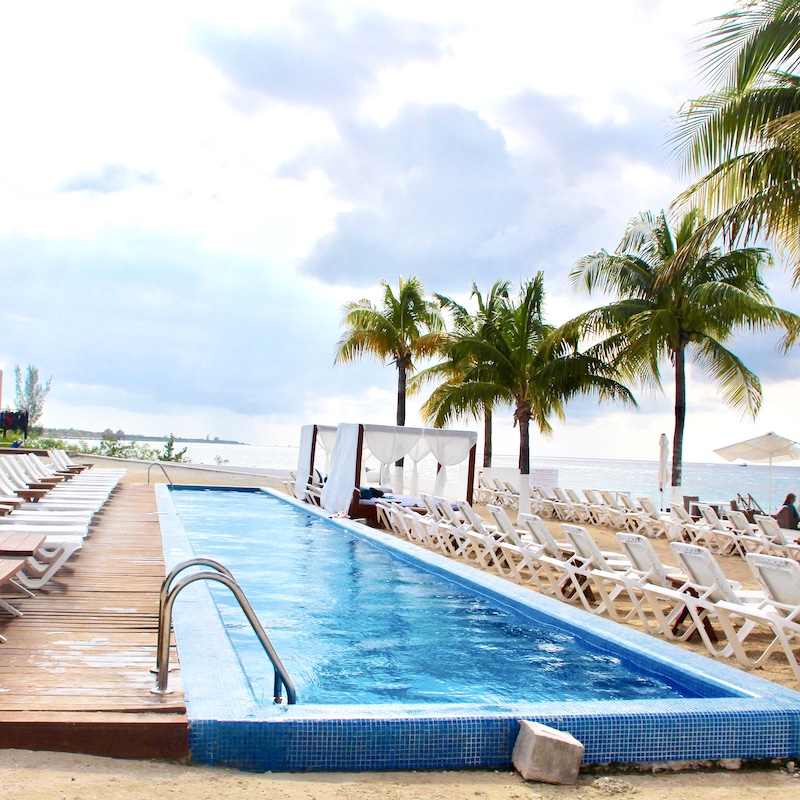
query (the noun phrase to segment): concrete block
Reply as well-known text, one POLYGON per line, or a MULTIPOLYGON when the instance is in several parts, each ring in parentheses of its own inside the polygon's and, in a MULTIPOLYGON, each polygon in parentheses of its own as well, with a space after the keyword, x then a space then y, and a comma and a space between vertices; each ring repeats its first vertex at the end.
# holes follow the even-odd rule
POLYGON ((534 722, 520 720, 520 730, 514 748, 512 758, 513 763, 524 779, 555 784, 572 784, 576 782, 585 748, 580 742, 568 733, 534 722))

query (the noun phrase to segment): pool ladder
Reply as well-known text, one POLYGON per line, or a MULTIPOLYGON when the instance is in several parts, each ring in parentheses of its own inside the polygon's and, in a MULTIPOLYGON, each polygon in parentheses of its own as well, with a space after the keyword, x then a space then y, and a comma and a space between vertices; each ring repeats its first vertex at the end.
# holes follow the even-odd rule
POLYGON ((230 571, 224 565, 210 558, 197 557, 181 562, 165 578, 160 589, 159 604, 159 618, 156 665, 152 672, 157 674, 157 683, 152 692, 156 694, 168 694, 169 654, 170 635, 172 624, 172 610, 176 597, 183 588, 197 581, 206 580, 218 582, 228 587, 238 602, 271 662, 274 669, 273 702, 282 704, 282 687, 286 690, 286 703, 296 704, 296 689, 283 664, 241 588, 230 571), (173 586, 172 584, 183 570, 194 566, 210 567, 210 570, 195 572, 182 578, 173 586))
POLYGON ((153 462, 149 464, 147 471, 147 485, 150 485, 150 472, 153 467, 159 467, 164 475, 171 489, 174 485, 161 462, 153 462))

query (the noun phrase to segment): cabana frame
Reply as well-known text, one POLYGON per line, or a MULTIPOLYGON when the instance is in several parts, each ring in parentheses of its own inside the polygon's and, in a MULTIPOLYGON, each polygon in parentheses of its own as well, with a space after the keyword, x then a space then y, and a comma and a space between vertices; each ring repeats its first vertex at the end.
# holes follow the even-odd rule
MULTIPOLYGON (((468 447, 467 457, 456 462, 446 462, 450 466, 467 461, 466 500, 471 503, 474 489, 477 440, 477 433, 472 431, 455 431, 444 429, 362 424, 340 424, 337 429, 337 436, 331 457, 330 471, 322 493, 322 506, 335 514, 346 515, 354 519, 365 519, 370 526, 377 526, 377 508, 374 504, 362 502, 360 491, 364 452, 368 436, 372 432, 426 438, 432 443, 439 443, 452 437, 465 440, 464 445, 468 447)), ((437 475, 444 467, 434 452, 437 459, 437 475)), ((441 445, 431 445, 432 454, 436 446, 441 453, 441 445)), ((313 426, 315 439, 318 426, 313 426)), ((314 444, 310 449, 313 455, 314 444)))

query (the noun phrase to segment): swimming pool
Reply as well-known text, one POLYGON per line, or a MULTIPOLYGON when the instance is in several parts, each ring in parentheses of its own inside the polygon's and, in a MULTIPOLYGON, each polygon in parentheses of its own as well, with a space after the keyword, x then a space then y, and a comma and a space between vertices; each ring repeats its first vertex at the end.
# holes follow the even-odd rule
MULTIPOLYGON (((347 559, 352 569, 360 569, 352 559, 354 549, 369 551, 371 570, 379 568, 375 560, 428 576, 422 586, 414 582, 412 594, 424 590, 426 603, 447 578, 450 594, 481 599, 468 605, 473 615, 498 626, 523 635, 529 623, 543 623, 560 647, 562 636, 600 644, 601 689, 605 691, 608 668, 622 662, 648 683, 655 674, 681 689, 678 693, 660 693, 610 700, 580 692, 561 700, 546 692, 539 700, 526 690, 524 677, 509 694, 466 693, 438 681, 445 673, 456 672, 465 659, 442 655, 436 661, 445 667, 432 681, 419 681, 423 693, 408 702, 408 680, 400 686, 386 680, 388 694, 378 698, 361 686, 362 696, 323 697, 307 692, 307 680, 299 680, 299 704, 289 707, 259 702, 266 694, 263 676, 245 674, 255 672, 248 656, 236 653, 206 586, 196 584, 183 592, 175 607, 175 627, 189 712, 192 758, 198 762, 269 770, 433 768, 437 767, 508 766, 520 717, 569 731, 586 745, 585 763, 736 758, 788 757, 799 753, 800 695, 788 690, 578 610, 378 532, 343 521, 339 556, 314 553, 320 538, 309 521, 306 552, 323 572, 327 558, 347 559)), ((157 491, 168 567, 195 555, 211 555, 201 533, 195 554, 169 491, 160 485, 157 491)), ((287 611, 298 597, 285 586, 271 586, 272 618, 259 614, 294 679, 290 639, 303 636, 287 611)), ((176 494, 198 499, 197 510, 183 509, 188 527, 196 527, 191 518, 220 517, 226 530, 233 495, 207 491, 176 494)), ((247 548, 244 564, 256 565, 258 558, 291 564, 295 557, 263 530, 247 548)), ((375 650, 398 656, 399 644, 386 643, 386 626, 367 642, 375 650)), ((298 505, 307 521, 321 514, 277 495, 281 508, 298 505)), ((230 565, 244 586, 248 583, 247 568, 230 565)), ((329 586, 331 606, 342 587, 329 586)), ((406 622, 396 619, 388 632, 393 635, 406 622)), ((330 673, 342 666, 323 658, 330 673)), ((567 689, 585 681, 572 675, 567 689)), ((531 683, 538 682, 535 666, 530 668, 531 683)), ((352 596, 348 608, 360 608, 352 596)), ((336 611, 343 622, 348 612, 336 611)), ((220 536, 240 540, 241 534, 220 536)))

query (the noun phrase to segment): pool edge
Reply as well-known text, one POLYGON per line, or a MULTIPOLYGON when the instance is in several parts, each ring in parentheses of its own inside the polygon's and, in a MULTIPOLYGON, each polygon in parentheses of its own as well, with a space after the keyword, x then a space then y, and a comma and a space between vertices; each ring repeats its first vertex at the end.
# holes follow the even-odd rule
MULTIPOLYGON (((585 745, 584 764, 787 758, 800 754, 800 694, 791 690, 604 619, 590 616, 592 627, 636 648, 668 654, 672 663, 708 676, 711 681, 736 687, 741 697, 697 701, 699 708, 691 708, 681 701, 637 702, 622 710, 619 703, 574 703, 566 710, 553 708, 554 703, 534 704, 506 713, 412 715, 343 713, 336 716, 298 707, 266 717, 256 711, 244 677, 236 674, 238 662, 235 656, 222 659, 214 676, 198 676, 216 696, 226 698, 218 709, 205 698, 198 703, 192 695, 191 657, 182 663, 189 710, 191 759, 197 763, 225 765, 252 770, 293 771, 422 769, 482 767, 509 767, 519 719, 534 720, 571 733, 585 745)), ((454 574, 492 593, 502 590, 519 603, 531 591, 426 551, 382 533, 369 531, 347 519, 335 522, 438 571, 454 574)), ((176 602, 176 636, 180 653, 191 650, 201 640, 223 643, 225 632, 208 628, 213 621, 199 616, 192 604, 201 601, 176 602), (182 632, 188 617, 191 633, 182 632)), ((165 486, 156 489, 167 567, 191 554, 165 486)), ((537 594, 554 617, 573 627, 587 613, 537 594)), ((277 491, 261 490, 312 515, 330 517, 326 512, 300 503, 277 491)))

